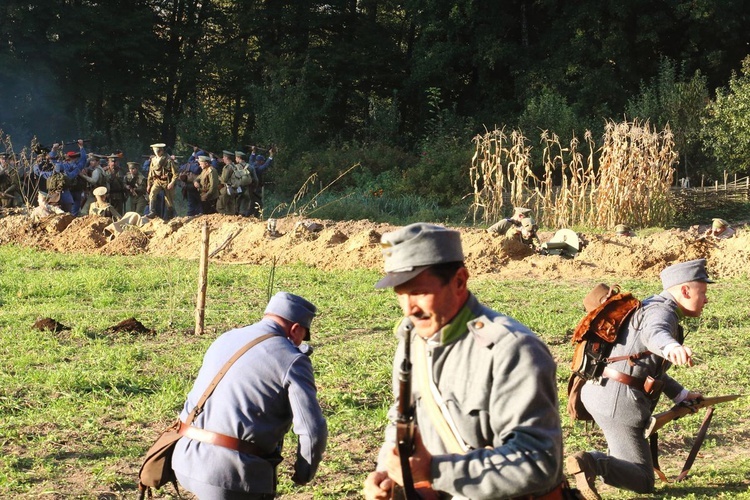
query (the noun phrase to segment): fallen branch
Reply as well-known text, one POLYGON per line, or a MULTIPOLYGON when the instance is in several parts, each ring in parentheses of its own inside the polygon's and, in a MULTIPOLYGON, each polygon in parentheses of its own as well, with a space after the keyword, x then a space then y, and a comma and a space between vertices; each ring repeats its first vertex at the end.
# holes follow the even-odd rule
POLYGON ((239 234, 241 230, 237 230, 229 235, 218 247, 209 254, 209 258, 213 257, 221 251, 239 234))

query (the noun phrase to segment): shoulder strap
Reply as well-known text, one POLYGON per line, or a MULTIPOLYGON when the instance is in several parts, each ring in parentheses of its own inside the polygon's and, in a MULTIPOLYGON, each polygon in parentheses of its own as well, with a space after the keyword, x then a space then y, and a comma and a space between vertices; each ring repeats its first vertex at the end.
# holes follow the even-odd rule
POLYGON ((458 454, 464 454, 467 450, 460 443, 464 441, 455 433, 453 428, 447 420, 436 401, 432 393, 433 386, 435 390, 437 390, 429 373, 426 351, 427 347, 426 343, 422 337, 415 336, 416 349, 414 351, 414 368, 420 393, 422 407, 426 410, 427 415, 444 444, 449 453, 458 454))
POLYGON ((202 395, 196 406, 191 412, 188 417, 186 423, 188 425, 192 424, 194 418, 203 411, 203 407, 206 401, 210 396, 219 382, 234 363, 238 359, 249 350, 256 345, 261 342, 276 335, 272 333, 269 333, 255 339, 247 344, 235 353, 224 365, 214 378, 202 395))

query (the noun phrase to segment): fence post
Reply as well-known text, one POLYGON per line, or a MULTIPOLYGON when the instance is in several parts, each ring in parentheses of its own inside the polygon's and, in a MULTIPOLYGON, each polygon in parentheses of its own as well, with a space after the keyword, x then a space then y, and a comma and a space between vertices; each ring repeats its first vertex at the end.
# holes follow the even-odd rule
POLYGON ((209 233, 208 224, 204 222, 202 230, 201 251, 199 268, 198 291, 195 314, 195 325, 194 334, 199 335, 204 334, 205 305, 207 285, 207 270, 208 260, 209 238, 209 233))

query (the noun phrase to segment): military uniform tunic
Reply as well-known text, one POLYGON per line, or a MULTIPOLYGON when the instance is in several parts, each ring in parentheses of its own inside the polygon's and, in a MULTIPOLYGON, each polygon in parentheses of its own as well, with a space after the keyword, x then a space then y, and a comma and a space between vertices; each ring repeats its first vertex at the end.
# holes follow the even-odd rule
POLYGON ((146 178, 138 171, 134 175, 129 171, 124 178, 125 189, 127 193, 126 207, 126 211, 134 211, 142 216, 148 203, 146 198, 147 190, 146 178))
POLYGON ((156 201, 160 192, 164 192, 164 199, 169 210, 174 210, 173 194, 174 190, 168 188, 169 184, 177 178, 178 174, 175 162, 166 154, 161 156, 153 156, 150 161, 147 183, 150 187, 149 198, 150 214, 156 213, 156 201))
POLYGON ((200 186, 199 191, 202 207, 203 214, 211 214, 216 213, 216 204, 220 194, 220 180, 218 174, 213 166, 210 166, 203 170, 197 180, 200 186))
MULTIPOLYGON (((203 412, 195 418, 194 426, 252 442, 269 455, 278 455, 284 436, 291 427, 298 438, 297 457, 294 463, 295 479, 302 484, 310 481, 315 474, 326 447, 327 426, 316 397, 316 389, 311 361, 285 337, 283 329, 271 319, 263 319, 258 323, 224 333, 207 350, 199 374, 183 408, 180 418, 184 422, 211 381, 227 360, 243 346, 259 336, 274 332, 276 336, 257 344, 233 364, 206 403, 203 412)), ((276 476, 275 465, 278 461, 245 454, 222 447, 182 438, 177 444, 172 461, 178 480, 199 497, 207 498, 209 494, 201 495, 206 491, 215 491, 216 487, 226 490, 270 495, 275 492, 276 476)))
MULTIPOLYGON (((558 407, 555 363, 545 344, 523 325, 480 304, 471 294, 463 309, 452 322, 439 332, 440 344, 428 346, 431 374, 462 439, 471 448, 465 455, 449 454, 423 408, 417 384, 412 384, 416 409, 416 421, 427 450, 433 455, 432 468, 433 488, 441 492, 441 498, 497 499, 549 492, 562 482, 562 437, 558 407)), ((378 470, 385 470, 385 461, 396 442, 395 423, 397 408, 395 403, 389 411, 390 424, 386 430, 386 440, 379 457, 378 470)), ((401 339, 394 360, 394 396, 398 395, 398 373, 403 357, 403 339, 401 339)))
POLYGON ((505 235, 511 228, 520 226, 520 222, 510 218, 506 218, 499 221, 488 228, 487 231, 494 234, 505 235))

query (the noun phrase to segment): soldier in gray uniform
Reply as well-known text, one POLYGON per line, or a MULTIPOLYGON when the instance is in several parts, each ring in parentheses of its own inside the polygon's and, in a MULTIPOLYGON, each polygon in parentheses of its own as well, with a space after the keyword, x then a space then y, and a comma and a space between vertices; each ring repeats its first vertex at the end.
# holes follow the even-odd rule
POLYGON ((609 357, 622 357, 622 361, 610 363, 605 369, 601 380, 588 382, 583 388, 581 394, 583 403, 603 432, 608 444, 609 454, 596 451, 580 452, 566 459, 567 472, 575 477, 578 488, 587 500, 596 500, 600 498, 595 486, 595 477, 600 475, 606 484, 640 493, 651 493, 654 488, 654 476, 653 463, 648 442, 644 437, 644 429, 662 391, 676 403, 701 397, 700 393, 689 391, 665 373, 672 364, 692 366, 692 350, 683 344, 683 331, 678 321, 682 316, 699 317, 707 301, 707 284, 712 282, 708 277, 704 258, 671 265, 660 273, 664 292, 645 299, 618 337, 609 357))
POLYGON ((513 215, 509 218, 502 219, 488 228, 487 232, 494 235, 505 235, 512 228, 520 228, 522 224, 523 219, 530 217, 531 209, 523 207, 515 207, 514 210, 513 215))
POLYGON ((291 427, 298 437, 297 457, 292 478, 296 484, 306 484, 314 477, 326 447, 327 426, 317 399, 311 359, 298 349, 303 340, 309 339, 309 331, 316 307, 303 298, 286 292, 278 292, 268 303, 262 320, 257 323, 224 333, 208 348, 196 381, 189 394, 180 418, 184 422, 209 384, 228 359, 254 338, 270 333, 276 335, 254 346, 233 364, 207 401, 203 412, 194 419, 193 426, 251 443, 258 453, 250 454, 184 437, 177 443, 172 460, 172 465, 180 484, 203 500, 220 499, 241 499, 250 500, 274 498, 276 487, 276 467, 281 460, 280 452, 284 436, 291 427))
MULTIPOLYGON (((558 407, 555 363, 545 344, 524 325, 481 304, 467 288, 468 271, 464 266, 460 233, 436 225, 417 223, 383 235, 386 276, 377 283, 376 288, 393 287, 403 314, 414 321, 412 346, 413 372, 412 381, 419 438, 410 463, 414 482, 437 491, 441 498, 497 499, 520 497, 562 499, 562 437, 558 407)), ((385 442, 380 452, 376 470, 367 477, 364 486, 365 498, 388 499, 394 482, 401 484, 401 465, 395 449, 396 435, 394 422, 398 409, 394 403, 390 410, 385 442)), ((394 394, 398 394, 398 374, 405 349, 401 338, 394 359, 394 394)))

